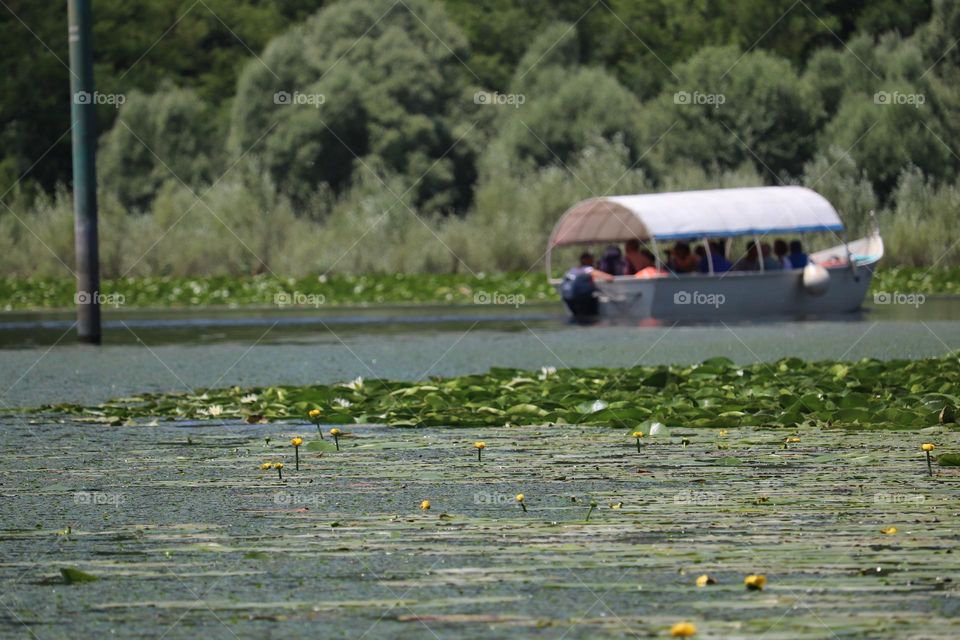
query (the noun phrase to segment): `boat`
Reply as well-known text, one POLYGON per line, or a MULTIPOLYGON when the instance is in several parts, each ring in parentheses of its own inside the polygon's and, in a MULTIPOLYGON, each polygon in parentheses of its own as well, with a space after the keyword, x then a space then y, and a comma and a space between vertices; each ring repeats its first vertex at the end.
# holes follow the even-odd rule
POLYGON ((575 320, 591 320, 595 317, 632 320, 653 319, 700 322, 779 317, 816 317, 848 313, 860 310, 876 265, 884 254, 883 242, 876 224, 866 237, 847 242, 839 214, 826 198, 811 189, 798 185, 704 190, 590 198, 574 205, 562 215, 550 235, 545 258, 548 280, 561 294, 575 320), (809 233, 833 234, 841 243, 808 255, 809 265, 798 269, 764 270, 760 259, 759 270, 714 272, 712 260, 707 257, 707 273, 678 274, 664 268, 663 243, 679 241, 694 243, 720 242, 727 252, 731 238, 746 238, 769 243, 775 234, 792 238, 809 233), (643 279, 630 275, 614 277, 609 281, 594 279, 592 304, 578 305, 565 281, 552 273, 552 252, 559 247, 619 244, 632 239, 641 241, 655 254, 658 277, 643 279))

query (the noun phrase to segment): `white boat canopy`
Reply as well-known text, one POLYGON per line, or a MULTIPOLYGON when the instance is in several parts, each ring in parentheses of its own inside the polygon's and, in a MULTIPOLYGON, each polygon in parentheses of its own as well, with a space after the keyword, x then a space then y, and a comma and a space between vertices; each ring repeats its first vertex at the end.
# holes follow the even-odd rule
POLYGON ((566 245, 622 242, 634 238, 644 241, 654 239, 685 239, 828 231, 842 231, 844 227, 835 209, 824 197, 810 189, 797 186, 775 186, 771 187, 737 188, 592 198, 576 204, 563 215, 552 232, 548 249, 566 245))

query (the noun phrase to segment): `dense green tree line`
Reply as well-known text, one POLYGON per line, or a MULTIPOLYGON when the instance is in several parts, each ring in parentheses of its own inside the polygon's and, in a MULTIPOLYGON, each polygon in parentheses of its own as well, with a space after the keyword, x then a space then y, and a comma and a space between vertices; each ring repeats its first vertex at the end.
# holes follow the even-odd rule
MULTIPOLYGON (((734 46, 740 50, 757 49, 773 52, 800 67, 819 48, 837 49, 855 32, 874 37, 889 31, 908 36, 931 16, 930 0, 814 0, 799 4, 786 0, 607 0, 599 2, 587 0, 445 0, 446 15, 458 30, 459 55, 469 67, 466 78, 479 86, 502 89, 508 85, 531 40, 555 23, 576 24, 573 33, 578 46, 576 63, 603 68, 640 99, 650 98, 673 77, 670 67, 691 57, 705 45, 734 46)), ((194 91, 220 133, 224 134, 241 67, 273 38, 327 5, 329 0, 286 0, 280 3, 258 0, 159 0, 124 2, 114 0, 95 3, 96 76, 101 93, 155 92, 170 86, 194 91)), ((3 71, 0 86, 0 179, 7 186, 28 170, 45 150, 50 150, 45 159, 31 170, 28 176, 45 189, 70 180, 69 137, 60 138, 70 126, 65 8, 26 0, 8 0, 0 14, 0 58, 3 71)), ((117 117, 116 109, 108 105, 98 109, 101 130, 109 131, 117 117)), ((371 24, 363 12, 348 16, 361 34, 371 24)))
MULTIPOLYGON (((395 270, 464 268, 469 254, 481 265, 525 269, 534 258, 527 249, 573 199, 602 193, 744 184, 802 182, 824 192, 857 227, 874 208, 909 218, 897 196, 923 191, 935 210, 948 211, 957 185, 960 100, 960 6, 948 0, 728 0, 556 0, 362 0, 316 1, 157 0, 149 2, 95 4, 96 72, 99 92, 123 95, 123 104, 99 106, 101 199, 120 230, 154 225, 160 235, 199 201, 221 221, 233 214, 249 221, 251 234, 269 219, 322 224, 332 247, 361 241, 375 226, 400 250, 378 252, 385 262, 328 260, 320 266, 395 270), (467 237, 488 229, 499 245, 478 257, 467 237), (440 238, 449 255, 435 259, 416 256, 416 246, 440 238), (152 220, 123 220, 129 212, 148 213, 152 220), (411 212, 423 225, 410 227, 411 212)), ((65 12, 44 11, 35 3, 10 0, 0 18, 4 73, 0 103, 0 178, 5 186, 28 174, 7 200, 41 213, 61 207, 55 185, 69 183, 69 107, 65 12)), ((262 255, 227 269, 256 271, 268 268, 262 255)), ((269 238, 257 237, 263 253, 277 253, 269 238)), ((310 259, 305 245, 294 262, 310 259)))

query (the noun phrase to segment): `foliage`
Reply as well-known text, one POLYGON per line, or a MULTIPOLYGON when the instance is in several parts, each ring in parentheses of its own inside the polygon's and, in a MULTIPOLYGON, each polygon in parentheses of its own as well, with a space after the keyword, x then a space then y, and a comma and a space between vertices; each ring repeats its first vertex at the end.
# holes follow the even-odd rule
POLYGON ((871 286, 875 291, 931 294, 948 294, 955 295, 960 294, 960 267, 941 268, 937 267, 893 267, 880 269, 875 273, 871 286))
POLYGON ((886 246, 899 264, 911 266, 957 264, 957 213, 960 208, 960 183, 935 185, 928 181, 917 168, 903 172, 895 194, 896 207, 880 214, 880 226, 884 234, 886 246))
POLYGON ((669 427, 708 428, 815 425, 822 427, 905 430, 936 426, 945 407, 956 412, 960 399, 955 393, 960 377, 960 361, 954 356, 916 361, 808 362, 795 358, 740 367, 725 358, 713 358, 693 366, 639 366, 629 369, 567 369, 537 372, 495 368, 484 374, 410 382, 360 379, 349 384, 291 387, 204 389, 188 393, 146 394, 89 407, 66 404, 42 407, 39 411, 69 414, 84 420, 117 424, 138 418, 207 419, 212 405, 221 408, 211 413, 222 419, 263 418, 269 420, 306 420, 307 411, 319 407, 325 424, 380 423, 396 427, 435 426, 470 427, 516 425, 600 425, 633 430, 656 421, 669 427))
POLYGON ((215 180, 216 155, 220 152, 219 136, 208 113, 208 107, 193 91, 181 89, 166 89, 149 95, 138 91, 130 93, 120 111, 117 124, 103 137, 98 156, 98 167, 101 177, 100 181, 109 192, 116 195, 121 205, 129 209, 144 209, 148 207, 166 182, 173 181, 197 189, 215 180))
MULTIPOLYGON (((325 306, 424 303, 461 304, 483 302, 493 294, 518 296, 526 302, 558 299, 554 289, 546 282, 541 272, 463 275, 437 274, 352 275, 348 274, 313 275, 299 278, 278 277, 264 274, 242 279, 230 276, 194 277, 151 277, 114 279, 102 281, 101 293, 122 301, 124 308, 220 306, 300 306, 314 304, 325 306)), ((0 278, 0 309, 10 310, 70 308, 74 305, 75 283, 72 279, 4 276, 0 278)))
MULTIPOLYGON (((593 4, 570 0, 544 4, 464 0, 250 2, 159 0, 146 6, 103 3, 95 11, 98 90, 126 96, 123 107, 99 106, 102 256, 106 277, 277 274, 294 277, 330 270, 356 273, 460 272, 539 269, 547 233, 561 213, 578 199, 604 194, 766 184, 803 184, 822 191, 840 210, 854 233, 864 230, 875 210, 887 240, 889 264, 960 263, 950 218, 960 163, 949 142, 960 137, 960 53, 955 45, 960 6, 947 1, 807 2, 736 0, 719 5, 698 0, 622 0, 593 4)), ((5 79, 0 88, 0 180, 14 188, 0 187, 0 265, 7 274, 53 276, 74 262, 69 193, 69 113, 61 92, 67 81, 64 14, 14 0, 0 23, 5 79), (37 38, 54 45, 36 57, 37 38)))
MULTIPOLYGON (((215 114, 234 96, 237 72, 253 51, 259 52, 273 36, 299 21, 324 4, 324 0, 286 0, 282 3, 227 0, 152 0, 148 2, 97 2, 93 8, 93 34, 96 89, 105 94, 129 94, 135 91, 154 91, 166 82, 194 90, 215 114)), ((0 13, 0 67, 3 77, 0 94, 0 194, 23 174, 48 190, 71 179, 70 126, 67 8, 65 4, 52 5, 25 0, 6 0, 0 13)), ((111 129, 118 115, 115 107, 105 103, 97 109, 98 126, 103 133, 111 129)))
POLYGON ((332 5, 297 28, 272 41, 260 58, 249 63, 240 78, 232 118, 232 140, 239 154, 257 145, 256 152, 283 193, 303 203, 321 183, 340 193, 357 182, 357 174, 370 172, 378 176, 398 174, 413 182, 414 201, 431 209, 464 208, 470 197, 464 188, 471 180, 471 142, 462 142, 471 129, 468 112, 475 107, 470 74, 460 61, 467 53, 465 40, 436 4, 422 0, 399 3, 382 0, 360 0, 332 5), (299 103, 298 96, 314 102, 299 103))
POLYGON ((822 108, 818 97, 801 82, 787 61, 763 52, 742 53, 735 47, 716 48, 706 47, 677 68, 678 81, 671 82, 660 96, 644 106, 643 119, 647 135, 646 140, 663 167, 662 174, 678 158, 709 168, 724 170, 735 168, 746 162, 752 162, 768 183, 777 183, 792 175, 798 174, 804 162, 813 152, 813 134, 820 119, 822 108))
POLYGON ((532 43, 528 52, 521 61, 510 89, 525 102, 513 106, 499 106, 494 126, 495 132, 488 153, 496 157, 482 160, 482 170, 505 168, 516 170, 524 167, 565 166, 573 161, 587 146, 601 140, 616 139, 629 153, 629 161, 634 164, 642 153, 640 136, 635 116, 640 107, 640 101, 603 69, 580 67, 577 62, 576 38, 571 24, 557 24, 548 29, 532 43))
MULTIPOLYGON (((322 300, 322 306, 400 304, 474 304, 486 294, 522 296, 526 303, 559 300, 553 287, 547 284, 541 271, 464 274, 365 274, 335 273, 296 277, 280 277, 264 274, 243 278, 232 276, 189 277, 181 276, 148 276, 103 280, 101 288, 103 294, 121 296, 125 308, 223 306, 262 306, 275 305, 296 293, 308 301, 322 300)), ((69 277, 0 276, 0 310, 66 309, 74 305, 75 281, 69 277)), ((883 267, 874 274, 871 288, 876 291, 933 294, 960 294, 960 268, 883 267)), ((298 306, 290 297, 290 306, 298 306)))

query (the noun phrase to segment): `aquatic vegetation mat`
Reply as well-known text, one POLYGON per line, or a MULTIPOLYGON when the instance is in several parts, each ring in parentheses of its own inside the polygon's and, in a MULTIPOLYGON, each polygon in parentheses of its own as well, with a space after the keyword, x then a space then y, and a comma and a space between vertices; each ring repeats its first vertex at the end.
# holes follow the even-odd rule
POLYGON ((873 291, 891 293, 896 292, 902 294, 944 294, 955 295, 960 294, 960 267, 935 267, 931 268, 915 267, 882 267, 875 272, 871 287, 873 291))
MULTIPOLYGON (((488 304, 516 304, 559 299, 553 287, 547 284, 542 273, 538 271, 526 272, 466 275, 454 274, 407 274, 369 275, 335 274, 290 278, 262 275, 241 278, 228 276, 186 277, 163 276, 103 280, 101 288, 104 306, 138 307, 238 306, 323 308, 329 306, 359 306, 377 304, 435 303, 488 304)), ((75 306, 76 281, 70 278, 49 278, 0 276, 0 309, 15 310, 71 308, 75 306)))
POLYGON ((955 423, 960 395, 960 359, 954 356, 912 361, 807 362, 796 358, 740 366, 725 358, 713 358, 692 366, 640 366, 628 369, 543 369, 538 372, 496 368, 482 374, 408 382, 362 379, 334 385, 286 386, 197 390, 189 393, 144 394, 90 406, 71 404, 50 405, 34 410, 64 416, 74 420, 116 425, 161 420, 198 420, 215 424, 244 421, 252 423, 295 420, 307 423, 309 411, 318 411, 316 421, 325 424, 379 423, 394 427, 450 426, 455 427, 530 425, 599 425, 617 428, 648 430, 655 421, 672 428, 727 428, 751 426, 779 426, 788 428, 803 425, 880 430, 907 430, 955 423))
MULTIPOLYGON (((104 306, 129 308, 209 306, 218 307, 253 306, 275 306, 313 308, 394 304, 520 304, 560 300, 554 288, 546 283, 542 273, 536 270, 530 272, 478 274, 401 274, 375 275, 335 274, 285 278, 262 274, 245 278, 226 276, 189 277, 159 276, 103 280, 101 288, 104 306)), ((66 309, 75 307, 76 282, 71 278, 54 278, 3 276, 0 280, 0 310, 66 309)), ((874 292, 910 294, 960 294, 960 267, 881 267, 874 275, 871 287, 874 292)))
POLYGON ((719 431, 681 428, 642 438, 639 447, 630 431, 597 427, 429 428, 344 427, 339 450, 301 448, 296 470, 291 438, 314 439, 308 430, 284 425, 183 426, 85 428, 43 420, 30 425, 21 420, 4 422, 0 546, 0 635, 50 639, 116 636, 166 638, 330 637, 335 638, 577 638, 668 637, 673 626, 686 621, 696 629, 696 638, 955 638, 960 636, 960 554, 956 553, 959 468, 926 468, 921 442, 956 450, 957 432, 941 424, 910 435, 806 426, 790 431, 750 426, 719 431), (284 463, 281 478, 262 464, 284 463), (475 443, 485 444, 479 462, 475 443))

